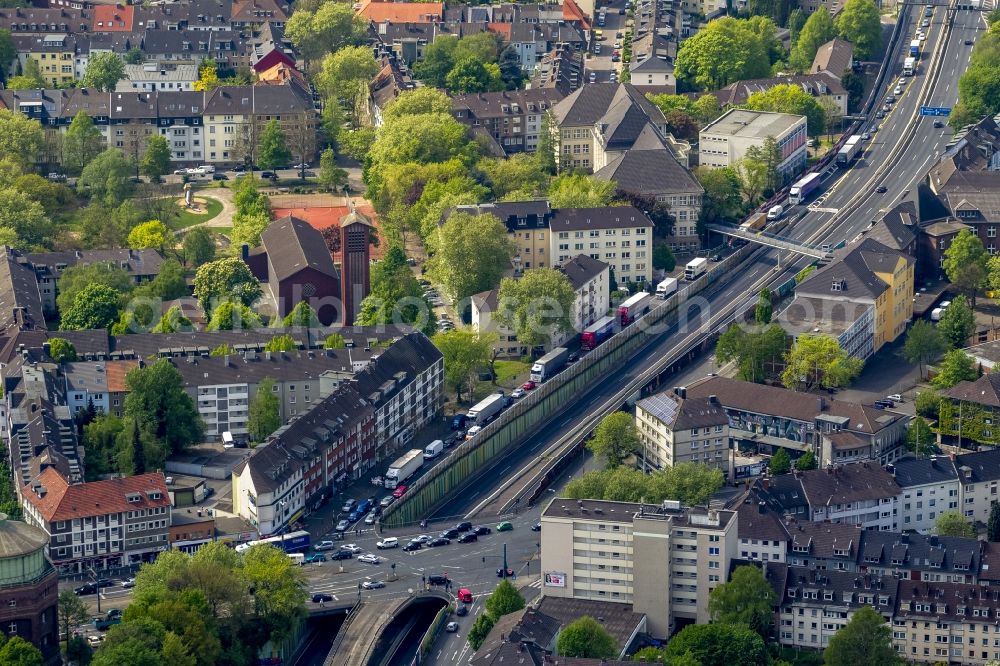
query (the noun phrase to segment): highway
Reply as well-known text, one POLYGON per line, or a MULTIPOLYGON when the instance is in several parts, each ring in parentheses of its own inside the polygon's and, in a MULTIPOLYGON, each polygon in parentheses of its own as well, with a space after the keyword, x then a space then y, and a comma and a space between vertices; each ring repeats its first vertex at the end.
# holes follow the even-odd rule
MULTIPOLYGON (((964 44, 965 39, 974 39, 986 27, 980 12, 957 11, 950 37, 945 39, 946 8, 938 7, 934 11, 917 74, 908 78, 904 93, 884 120, 868 122, 865 129, 879 123, 881 127, 868 144, 864 156, 849 169, 837 170, 826 183, 826 190, 785 236, 808 244, 848 242, 868 227, 879 211, 890 208, 920 179, 947 142, 951 129, 933 129, 933 119, 918 116, 919 106, 952 106, 957 98, 957 79, 967 66, 972 46, 964 44), (939 83, 933 81, 937 65, 944 64, 939 83), (883 195, 874 192, 880 184, 888 189, 883 195)), ((678 356, 733 319, 731 312, 744 310, 754 302, 760 287, 783 285, 811 260, 787 253, 779 255, 776 250, 760 249, 727 276, 727 280, 703 294, 705 300, 691 310, 691 316, 679 332, 676 324, 657 334, 657 339, 638 353, 622 371, 595 385, 548 424, 444 501, 431 517, 461 516, 476 508, 484 518, 499 509, 499 503, 484 502, 494 489, 510 485, 509 480, 525 467, 535 465, 538 457, 583 423, 592 422, 596 413, 614 408, 610 402, 658 360, 678 356)), ((901 76, 902 63, 911 38, 923 15, 923 5, 909 7, 910 17, 901 34, 887 81, 890 91, 901 76)))

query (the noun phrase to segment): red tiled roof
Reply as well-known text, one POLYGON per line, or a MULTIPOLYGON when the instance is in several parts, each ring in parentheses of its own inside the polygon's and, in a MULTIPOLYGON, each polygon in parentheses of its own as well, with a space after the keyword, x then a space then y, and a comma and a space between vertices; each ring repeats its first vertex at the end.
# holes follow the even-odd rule
POLYGON ((430 23, 441 20, 443 16, 444 4, 439 2, 379 2, 367 1, 357 13, 373 22, 378 23, 386 21, 397 23, 430 23))
POLYGON ((60 521, 158 507, 170 507, 170 499, 162 471, 118 479, 71 485, 53 468, 48 468, 36 478, 47 491, 42 498, 28 486, 23 492, 24 498, 34 506, 47 522, 60 521), (159 499, 151 499, 148 494, 152 490, 160 493, 159 499), (129 495, 138 496, 140 501, 130 503, 127 499, 129 495))
POLYGON ((511 41, 513 23, 492 22, 487 24, 488 31, 499 35, 506 41, 511 41))
MULTIPOLYGON (((346 206, 324 206, 320 207, 293 208, 272 208, 272 215, 276 220, 290 215, 306 222, 315 229, 322 231, 330 227, 339 226, 340 220, 350 213, 350 209, 346 206)), ((370 247, 370 257, 373 262, 382 259, 385 248, 385 239, 380 230, 377 215, 371 205, 367 203, 358 203, 354 208, 371 222, 375 232, 379 235, 379 245, 370 247)), ((339 264, 341 260, 340 252, 333 252, 332 256, 335 263, 339 264)))
POLYGON ((92 32, 133 32, 134 5, 96 5, 93 10, 92 32))
POLYGON ((105 371, 107 379, 108 392, 117 393, 127 392, 125 380, 126 374, 134 368, 138 367, 138 360, 121 360, 117 361, 105 361, 105 371))
POLYGON ((564 20, 573 21, 580 21, 581 27, 585 30, 590 30, 590 22, 585 14, 574 0, 564 0, 563 5, 563 16, 564 20))

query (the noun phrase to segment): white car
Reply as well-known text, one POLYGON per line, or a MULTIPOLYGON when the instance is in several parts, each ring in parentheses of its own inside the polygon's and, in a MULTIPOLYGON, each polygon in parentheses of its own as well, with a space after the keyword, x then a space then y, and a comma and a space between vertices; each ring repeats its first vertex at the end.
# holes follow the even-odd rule
POLYGON ((378 580, 368 580, 370 581, 365 581, 362 585, 364 589, 369 590, 384 588, 386 583, 378 580))
POLYGON ((396 498, 391 495, 382 498, 379 505, 383 508, 387 507, 394 502, 396 498))
POLYGON ((314 546, 314 551, 323 551, 332 550, 336 548, 335 542, 328 540, 324 540, 314 546))
POLYGON ((379 515, 375 511, 371 511, 366 517, 364 521, 365 525, 373 525, 376 521, 379 515))
POLYGON ((351 544, 344 545, 339 549, 350 552, 353 554, 358 554, 363 552, 362 548, 355 544, 351 543, 351 544))
POLYGON ((421 534, 411 539, 411 542, 414 542, 423 544, 427 543, 432 540, 431 536, 425 534, 421 534))
POLYGON ((898 96, 902 94, 903 89, 902 86, 897 85, 893 91, 893 95, 898 97, 898 96))
POLYGON ((358 561, 371 564, 378 564, 381 562, 381 558, 371 553, 367 553, 358 557, 358 561))
POLYGON ((378 541, 376 545, 377 549, 389 549, 398 547, 399 543, 397 537, 387 537, 379 541, 378 541))
POLYGON ((121 585, 123 588, 133 588, 135 584, 135 577, 130 577, 122 580, 121 585))
POLYGON ((526 390, 520 387, 514 389, 511 394, 511 398, 515 399, 519 399, 523 397, 527 394, 526 390))

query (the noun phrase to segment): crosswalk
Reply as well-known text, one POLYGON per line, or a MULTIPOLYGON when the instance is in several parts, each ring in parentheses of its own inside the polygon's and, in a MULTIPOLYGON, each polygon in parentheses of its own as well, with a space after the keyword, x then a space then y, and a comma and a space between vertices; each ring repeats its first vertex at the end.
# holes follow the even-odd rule
POLYGON ((528 587, 538 589, 540 590, 542 586, 542 580, 538 579, 526 586, 528 587))

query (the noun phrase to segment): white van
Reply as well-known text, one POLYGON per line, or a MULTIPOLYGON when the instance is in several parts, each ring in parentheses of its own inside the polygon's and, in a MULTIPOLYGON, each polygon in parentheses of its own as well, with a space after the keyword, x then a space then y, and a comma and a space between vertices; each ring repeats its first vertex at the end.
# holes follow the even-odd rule
POLYGON ((424 459, 429 460, 436 458, 444 449, 444 442, 438 438, 426 446, 423 455, 424 459))
POLYGON ((398 539, 395 537, 387 537, 379 541, 378 541, 376 545, 377 549, 387 549, 396 548, 398 545, 398 539))
POLYGON ((767 220, 771 221, 779 219, 783 214, 783 206, 779 204, 774 206, 768 211, 767 216, 767 220))

